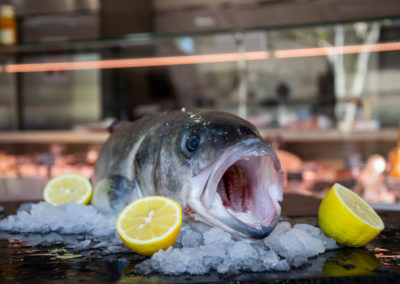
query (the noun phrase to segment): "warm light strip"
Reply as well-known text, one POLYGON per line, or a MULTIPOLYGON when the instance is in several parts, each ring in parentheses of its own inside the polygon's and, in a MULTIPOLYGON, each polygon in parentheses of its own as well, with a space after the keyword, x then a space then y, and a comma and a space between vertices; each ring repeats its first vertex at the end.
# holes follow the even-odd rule
MULTIPOLYGON (((99 69, 121 68, 144 67, 158 66, 181 65, 206 63, 229 62, 240 60, 242 54, 236 53, 226 53, 222 54, 197 55, 183 56, 162 57, 150 58, 125 59, 107 60, 86 61, 72 62, 62 62, 42 63, 20 64, 10 64, 5 66, 5 70, 10 73, 23 72, 36 72, 49 71, 72 70, 99 69)), ((247 52, 243 55, 246 60, 263 60, 269 58, 269 52, 265 51, 260 51, 256 52, 247 52)))
POLYGON ((393 51, 400 50, 400 42, 395 42, 391 43, 386 43, 372 44, 360 45, 342 46, 336 47, 314 48, 294 49, 284 50, 280 50, 274 51, 274 56, 279 59, 286 58, 306 57, 321 56, 325 56, 331 54, 349 54, 367 52, 372 52, 393 51))
MULTIPOLYGON (((26 72, 58 71, 63 70, 107 69, 114 68, 126 68, 141 67, 164 66, 226 62, 232 62, 240 60, 242 54, 236 53, 224 53, 222 54, 194 55, 186 56, 157 57, 153 58, 120 59, 110 60, 83 61, 73 62, 32 63, 28 64, 7 64, 4 68, 0 66, 0 72, 4 70, 9 73, 26 72)), ((374 52, 393 51, 400 50, 400 42, 394 42, 392 43, 385 43, 361 45, 342 46, 336 47, 313 48, 278 50, 274 51, 274 57, 279 59, 286 58, 325 56, 331 54, 349 54, 367 52, 374 52)), ((244 53, 244 58, 249 61, 256 60, 264 60, 269 58, 269 51, 259 51, 257 52, 248 52, 244 53)))

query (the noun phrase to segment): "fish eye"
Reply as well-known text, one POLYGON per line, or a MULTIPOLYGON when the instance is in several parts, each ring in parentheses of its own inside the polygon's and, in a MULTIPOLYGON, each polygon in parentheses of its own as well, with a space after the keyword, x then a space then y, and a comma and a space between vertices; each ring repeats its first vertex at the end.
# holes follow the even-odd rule
POLYGON ((189 152, 192 152, 196 151, 200 144, 200 137, 197 135, 195 134, 188 137, 186 143, 186 147, 189 152))

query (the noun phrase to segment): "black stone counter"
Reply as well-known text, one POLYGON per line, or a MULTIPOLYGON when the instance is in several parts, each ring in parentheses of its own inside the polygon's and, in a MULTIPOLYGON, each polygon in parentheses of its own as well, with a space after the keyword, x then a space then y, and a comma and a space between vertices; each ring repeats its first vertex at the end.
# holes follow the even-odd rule
MULTIPOLYGON (((131 253, 104 255, 99 251, 94 250, 76 253, 61 242, 36 246, 21 241, 17 236, 10 242, 5 234, 0 233, 0 282, 38 282, 42 283, 69 282, 84 282, 99 283, 103 282, 140 283, 178 282, 185 283, 242 282, 266 283, 264 282, 282 283, 400 283, 400 211, 380 211, 379 213, 385 224, 385 229, 376 239, 363 248, 345 248, 324 253, 313 259, 310 265, 287 272, 253 273, 244 273, 237 275, 220 275, 216 273, 199 276, 184 275, 177 277, 168 277, 160 275, 153 275, 149 278, 132 274, 133 267, 145 258, 131 253)), ((294 224, 299 223, 305 223, 317 225, 317 212, 320 201, 311 197, 295 195, 285 195, 282 205, 282 218, 294 224)), ((4 208, 2 217, 14 213, 20 203, 0 203, 4 208)))

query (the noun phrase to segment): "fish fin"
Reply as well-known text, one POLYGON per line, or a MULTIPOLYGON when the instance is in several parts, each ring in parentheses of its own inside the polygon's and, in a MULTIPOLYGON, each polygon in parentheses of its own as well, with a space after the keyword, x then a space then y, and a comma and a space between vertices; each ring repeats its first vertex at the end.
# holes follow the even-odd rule
POLYGON ((137 187, 136 183, 131 181, 125 177, 118 175, 113 175, 110 177, 110 181, 111 188, 108 192, 108 196, 110 204, 114 211, 121 211, 124 207, 135 199, 135 192, 137 187))
POLYGON ((104 212, 119 212, 128 204, 137 198, 141 197, 141 193, 136 182, 132 182, 127 178, 120 175, 113 174, 108 177, 103 179, 96 185, 94 193, 92 202, 96 208, 104 212))

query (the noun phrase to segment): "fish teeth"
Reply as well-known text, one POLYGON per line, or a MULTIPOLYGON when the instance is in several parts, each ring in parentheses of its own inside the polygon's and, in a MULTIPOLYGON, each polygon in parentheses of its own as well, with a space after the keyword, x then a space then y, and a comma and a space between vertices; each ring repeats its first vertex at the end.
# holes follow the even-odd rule
POLYGON ((227 191, 225 185, 224 178, 222 178, 218 185, 217 192, 220 196, 223 204, 225 206, 231 206, 229 199, 227 195, 227 191))
POLYGON ((235 166, 231 166, 226 173, 227 177, 227 186, 229 198, 233 210, 243 212, 244 193, 245 183, 246 181, 243 172, 239 167, 235 166))

